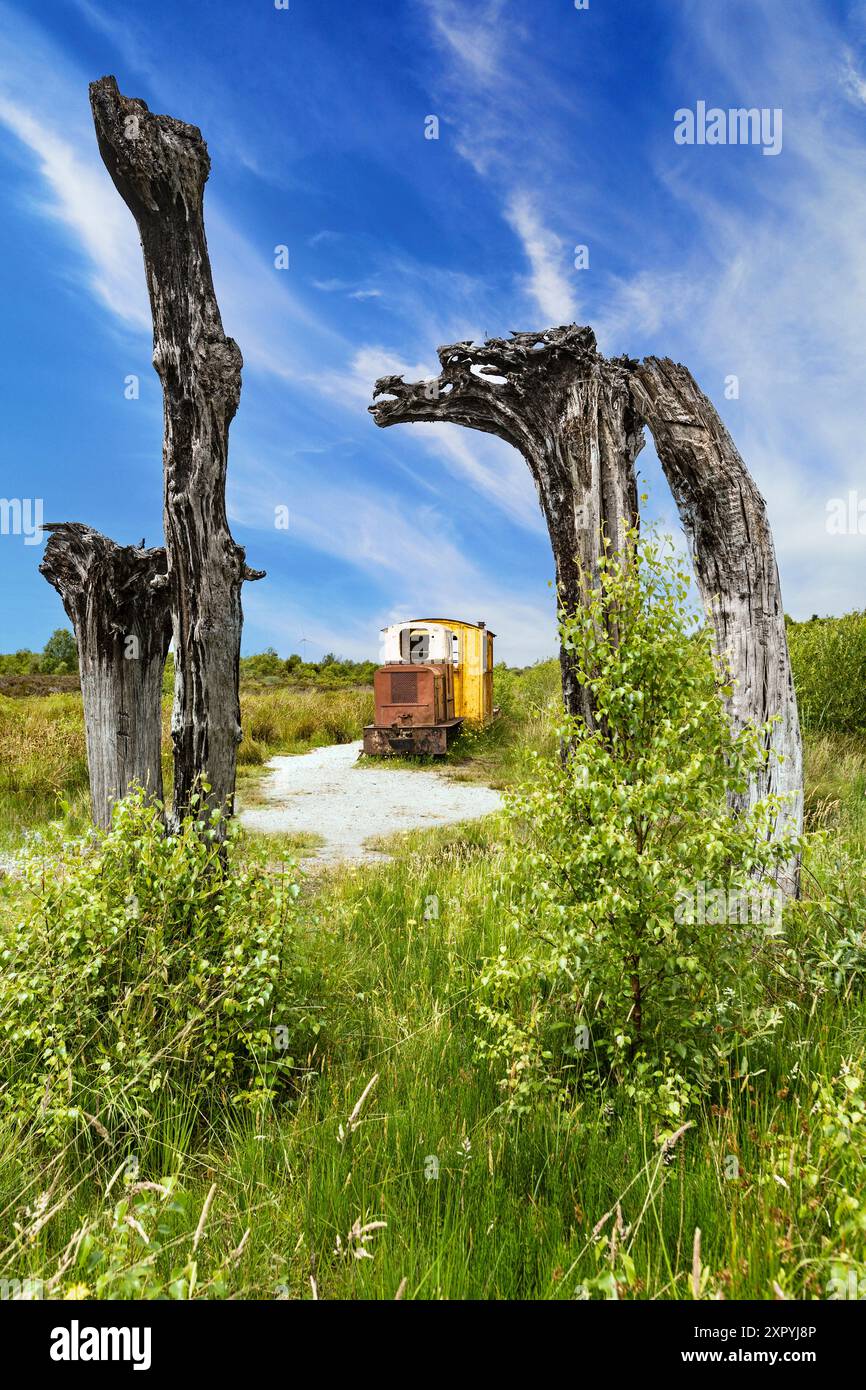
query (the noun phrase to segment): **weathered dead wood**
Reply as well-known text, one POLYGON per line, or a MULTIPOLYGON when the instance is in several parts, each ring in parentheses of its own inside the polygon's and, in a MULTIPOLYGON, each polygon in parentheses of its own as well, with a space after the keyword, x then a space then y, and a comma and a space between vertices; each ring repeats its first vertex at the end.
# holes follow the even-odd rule
POLYGON ((45 525, 44 529, 51 532, 39 570, 60 594, 76 635, 84 711, 93 821, 104 829, 110 825, 112 804, 138 783, 153 798, 162 800, 161 741, 161 696, 163 671, 171 636, 165 550, 120 545, 79 522, 45 525))
MULTIPOLYGON (((441 374, 434 380, 409 385, 396 375, 377 380, 370 412, 379 426, 410 421, 447 421, 495 434, 515 446, 525 456, 536 484, 554 553, 560 602, 568 611, 581 601, 581 575, 595 583, 602 531, 618 553, 625 555, 625 529, 637 525, 635 460, 643 442, 642 423, 648 423, 691 544, 700 589, 715 629, 718 652, 725 656, 736 684, 727 708, 734 728, 779 716, 767 740, 768 764, 743 801, 748 805, 771 791, 789 799, 776 828, 799 832, 802 826, 802 750, 775 554, 763 500, 718 415, 685 368, 651 358, 640 364, 628 358, 606 360, 598 354, 592 329, 571 325, 537 334, 519 333, 478 346, 466 341, 438 349, 441 374)), ((565 652, 561 652, 565 709, 594 723, 588 693, 580 688, 565 652)), ((798 865, 791 864, 786 887, 796 892, 798 865)))
MULTIPOLYGON (((492 339, 481 345, 462 342, 438 348, 441 374, 431 381, 407 384, 397 375, 377 380, 370 412, 382 428, 396 423, 447 421, 499 436, 521 452, 530 467, 550 535, 560 604, 567 613, 579 604, 583 586, 597 581, 602 529, 616 553, 626 554, 625 531, 637 525, 638 511, 634 461, 645 441, 629 394, 629 359, 606 359, 598 353, 592 329, 573 325, 534 333, 513 333, 510 340, 492 339)), ((594 724, 590 694, 579 685, 567 652, 560 650, 565 709, 594 724)))
POLYGON ((233 810, 237 748, 241 735, 238 691, 242 580, 262 577, 246 567, 244 551, 232 538, 226 517, 225 488, 229 427, 240 401, 242 357, 237 344, 224 334, 212 280, 203 219, 203 194, 210 167, 207 148, 198 128, 167 116, 152 114, 143 101, 122 96, 113 76, 91 83, 90 98, 100 153, 117 189, 132 212, 139 228, 154 326, 153 364, 162 381, 164 401, 164 520, 176 672, 172 724, 175 822, 184 814, 200 775, 210 783, 209 804, 233 810))
MULTIPOLYGON (((773 716, 780 716, 765 743, 769 756, 765 772, 756 779, 745 802, 749 804, 771 792, 788 798, 777 827, 801 832, 803 820, 802 748, 796 698, 789 657, 778 569, 765 503, 719 415, 686 368, 667 359, 647 358, 631 372, 635 408, 651 431, 688 538, 701 595, 715 630, 717 650, 726 660, 736 684, 727 706, 735 728, 750 721, 761 726, 773 716)), ((796 890, 797 866, 792 865, 788 889, 796 890)))

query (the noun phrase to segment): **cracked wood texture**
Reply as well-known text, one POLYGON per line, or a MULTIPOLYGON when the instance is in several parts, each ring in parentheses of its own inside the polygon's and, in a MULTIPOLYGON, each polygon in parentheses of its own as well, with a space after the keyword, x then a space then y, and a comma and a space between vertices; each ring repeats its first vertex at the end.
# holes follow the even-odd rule
POLYGON ((203 219, 203 195, 211 164, 199 129, 168 116, 152 114, 143 101, 122 95, 113 76, 91 83, 90 100, 100 152, 115 185, 136 220, 140 234, 154 327, 153 364, 162 381, 164 404, 164 521, 176 671, 172 724, 174 763, 174 824, 183 816, 201 775, 210 783, 209 804, 233 811, 237 746, 240 740, 239 671, 242 581, 262 575, 246 568, 244 552, 231 537, 224 505, 229 427, 240 400, 242 357, 237 344, 224 334, 212 280, 203 219))
POLYGON ((113 803, 138 783, 153 799, 162 800, 161 739, 161 698, 163 670, 171 636, 165 550, 120 545, 79 522, 45 525, 50 535, 39 570, 58 592, 75 631, 78 648, 93 820, 98 827, 109 827, 113 803))
MULTIPOLYGON (((727 706, 735 728, 749 721, 761 726, 774 715, 780 716, 766 742, 768 765, 750 788, 749 803, 771 792, 788 798, 787 807, 779 814, 778 827, 801 832, 803 821, 803 778, 801 734, 789 655, 777 563, 765 503, 716 410, 686 368, 667 359, 647 358, 632 371, 634 406, 651 431, 686 532, 703 601, 715 631, 717 652, 728 664, 736 685, 727 706)), ((798 865, 788 865, 788 890, 797 891, 798 865)))
MULTIPOLYGON (((625 554, 625 530, 638 524, 635 460, 645 441, 629 390, 629 358, 607 360, 598 353, 592 328, 573 325, 534 333, 512 333, 511 339, 490 339, 482 345, 461 342, 438 348, 440 375, 430 381, 407 384, 397 375, 376 381, 370 412, 379 427, 408 422, 450 422, 499 436, 519 450, 530 468, 552 544, 560 606, 573 612, 586 585, 597 581, 602 528, 615 552, 625 554)), ((590 693, 579 685, 568 654, 560 650, 564 707, 595 727, 590 693)))

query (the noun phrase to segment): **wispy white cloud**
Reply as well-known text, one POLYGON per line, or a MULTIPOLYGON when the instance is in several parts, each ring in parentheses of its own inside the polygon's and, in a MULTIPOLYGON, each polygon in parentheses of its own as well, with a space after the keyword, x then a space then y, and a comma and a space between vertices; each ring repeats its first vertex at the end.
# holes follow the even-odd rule
POLYGON ((530 266, 527 289, 546 325, 571 323, 577 318, 578 312, 573 283, 565 269, 567 263, 566 250, 564 241, 543 224, 530 194, 520 190, 512 195, 507 205, 506 218, 519 237, 530 266))
POLYGON ((380 377, 391 375, 402 375, 406 381, 428 380, 438 375, 439 367, 434 355, 426 362, 409 363, 397 354, 382 346, 373 344, 362 344, 353 351, 347 363, 341 365, 321 379, 321 389, 332 398, 347 401, 351 400, 364 409, 371 403, 373 383, 380 377))
POLYGON ((88 279, 91 288, 104 305, 120 318, 138 328, 149 328, 152 323, 143 282, 140 250, 134 226, 125 208, 119 203, 113 187, 107 189, 103 178, 79 159, 73 146, 58 138, 27 111, 0 95, 0 119, 36 156, 50 196, 42 206, 48 216, 65 224, 80 240, 90 260, 88 279))
POLYGON ((365 287, 356 287, 352 283, 335 278, 325 280, 313 280, 313 287, 322 293, 342 293, 351 299, 361 301, 382 296, 382 292, 379 288, 365 287))
MULTIPOLYGON (((82 251, 82 279, 105 307, 128 327, 150 334, 151 324, 136 228, 100 161, 92 129, 84 81, 34 28, 27 41, 30 61, 10 37, 0 58, 7 87, 0 87, 0 119, 37 158, 47 198, 38 205, 41 213, 64 223, 82 251), (36 72, 50 66, 57 76, 50 90, 34 79, 36 72)), ((272 246, 253 243, 212 198, 206 204, 209 245, 225 329, 241 343, 247 369, 261 372, 290 385, 366 424, 365 413, 376 377, 396 371, 411 379, 438 373, 438 363, 409 364, 378 346, 355 346, 304 302, 289 273, 274 268, 272 246)), ((524 464, 504 445, 505 457, 494 459, 496 441, 482 441, 472 450, 451 431, 426 431, 401 446, 409 454, 431 458, 524 528, 538 530, 539 522, 524 464)), ((395 306, 409 322, 425 313, 423 294, 435 285, 440 302, 447 293, 455 305, 466 304, 476 290, 472 278, 381 257, 381 274, 389 273, 395 306)), ((380 295, 378 288, 333 277, 317 286, 325 292, 344 292, 358 300, 380 295)), ((435 344, 437 332, 425 323, 418 335, 435 344)), ((324 232, 313 240, 331 239, 335 234, 324 232)))
MULTIPOLYGON (((13 43, 8 26, 0 40, 0 121, 34 158, 42 184, 31 196, 38 213, 66 227, 84 251, 85 264, 76 271, 103 305, 127 325, 138 329, 151 327, 144 282, 140 247, 134 222, 110 183, 100 162, 82 151, 89 111, 83 86, 84 101, 77 101, 70 90, 63 59, 34 36, 28 44, 13 43), (55 62, 56 81, 48 85, 43 77, 47 63, 55 62)), ((0 32, 11 18, 5 6, 0 7, 0 32)))
MULTIPOLYGON (((81 272, 87 285, 108 310, 127 325, 151 333, 152 323, 145 287, 141 251, 134 220, 116 192, 98 156, 93 130, 79 128, 64 136, 57 112, 55 88, 50 94, 45 94, 30 108, 0 92, 0 120, 36 157, 47 196, 35 204, 40 213, 65 225, 80 247, 87 268, 81 272)), ((347 354, 349 343, 307 309, 292 290, 285 274, 275 269, 271 247, 253 245, 211 201, 207 207, 209 245, 225 328, 242 343, 246 363, 277 377, 315 387, 319 379, 313 365, 320 357, 347 354)))
POLYGON ((310 309, 292 278, 293 272, 275 269, 273 249, 264 239, 258 244, 240 230, 214 199, 206 203, 208 238, 216 287, 226 331, 240 342, 246 364, 280 379, 318 392, 320 384, 319 365, 344 359, 351 350, 349 341, 323 317, 310 309))
MULTIPOLYGON (((614 288, 604 329, 617 332, 616 351, 652 333, 660 349, 687 361, 721 411, 766 498, 775 538, 787 610, 798 616, 863 606, 864 538, 831 536, 826 529, 826 501, 864 486, 863 438, 866 433, 866 347, 860 327, 866 315, 866 250, 861 231, 866 215, 866 149, 840 85, 834 96, 823 75, 844 70, 845 45, 837 28, 814 5, 789 0, 766 8, 776 19, 771 50, 755 42, 748 16, 741 25, 721 26, 718 16, 695 6, 691 38, 734 103, 763 104, 755 94, 772 90, 785 111, 785 147, 774 175, 748 161, 750 150, 743 150, 736 198, 706 180, 706 165, 659 156, 659 178, 688 213, 693 227, 685 257, 679 247, 676 270, 642 271, 614 288), (733 374, 739 379, 739 400, 725 399, 725 382, 733 374)), ((694 51, 679 55, 684 77, 694 66, 694 51)))
POLYGON ((506 56, 507 29, 503 21, 504 0, 487 0, 470 8, 459 0, 427 0, 427 7, 435 34, 468 79, 488 87, 500 80, 506 56))
MULTIPOLYGON (((400 448, 415 452, 419 450, 441 462, 452 475, 467 484, 521 528, 540 535, 544 534, 544 525, 526 463, 516 450, 501 440, 444 423, 426 423, 399 432, 400 448)), ((389 375, 399 375, 409 382, 429 380, 438 376, 439 365, 437 360, 410 364, 380 346, 363 345, 354 353, 349 372, 337 374, 330 382, 330 390, 344 398, 353 398, 366 407, 371 398, 371 385, 378 378, 389 375)))
POLYGON ((851 49, 845 48, 843 55, 843 59, 840 69, 840 81, 844 92, 855 104, 866 105, 866 79, 857 65, 855 56, 851 49))
MULTIPOLYGON (((866 2, 849 6, 847 34, 838 18, 807 0, 732 0, 723 13, 703 0, 685 0, 678 14, 670 63, 654 89, 658 95, 679 89, 683 97, 672 101, 663 143, 637 129, 628 136, 638 147, 645 141, 645 172, 653 192, 632 217, 621 186, 586 168, 579 183, 562 123, 550 128, 550 112, 561 98, 554 82, 532 83, 531 60, 516 39, 523 16, 479 10, 475 25, 484 57, 474 86, 467 81, 465 35, 451 0, 427 0, 446 67, 441 80, 464 155, 500 202, 531 266, 523 288, 545 322, 587 317, 606 353, 665 353, 687 362, 721 411, 769 504, 788 610, 798 615, 863 606, 863 538, 834 538, 825 529, 827 500, 866 487, 862 441, 866 434, 866 346, 861 327, 866 317, 866 157, 861 120, 866 91, 862 59, 866 2), (701 95, 720 101, 727 105, 784 107, 785 145, 779 160, 754 160, 750 149, 717 152, 673 146, 673 110, 701 95), (592 242, 594 272, 579 280, 571 276, 562 228, 571 214, 582 232, 573 239, 592 242), (576 195, 592 190, 592 237, 576 195), (739 378, 739 400, 725 398, 729 377, 739 378), (614 270, 600 271, 601 251, 614 270), (524 146, 522 127, 533 132, 524 146)), ((586 89, 599 124, 606 97, 587 73, 586 89)))
POLYGON ((469 483, 481 495, 493 501, 516 525, 540 537, 547 534, 537 497, 526 462, 512 446, 492 436, 467 431, 460 426, 447 424, 434 424, 425 428, 434 436, 430 448, 444 463, 453 476, 469 483))
POLYGON ((543 327, 576 319, 578 307, 567 242, 554 228, 554 207, 547 172, 562 164, 562 132, 555 119, 570 110, 570 99, 542 72, 521 13, 497 0, 468 9, 457 0, 424 0, 431 29, 442 56, 442 69, 432 80, 433 90, 441 93, 459 152, 496 195, 504 219, 517 236, 530 268, 520 285, 529 306, 544 319, 543 327))

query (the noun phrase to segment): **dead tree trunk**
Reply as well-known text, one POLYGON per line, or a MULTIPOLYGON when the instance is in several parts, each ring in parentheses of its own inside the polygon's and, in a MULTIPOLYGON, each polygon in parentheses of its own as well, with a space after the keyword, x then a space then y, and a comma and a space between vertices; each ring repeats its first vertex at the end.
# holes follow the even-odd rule
MULTIPOLYGON (((370 412, 382 428, 396 423, 446 421, 496 435, 520 450, 530 467, 551 539, 560 605, 566 613, 576 610, 585 587, 597 583, 602 530, 616 553, 626 554, 626 530, 637 525, 638 511, 634 461, 643 443, 643 433, 629 394, 629 360, 601 357, 591 328, 572 325, 539 333, 513 333, 510 340, 493 339, 480 346, 464 342, 438 348, 441 374, 432 381, 408 384, 396 375, 377 380, 370 412)), ((568 654, 560 650, 565 709, 595 727, 590 694, 580 686, 568 654)))
POLYGON ((153 799, 162 800, 161 739, 161 704, 162 676, 171 635, 165 550, 122 546, 78 522, 45 525, 51 534, 39 569, 60 595, 77 637, 93 818, 96 825, 105 828, 110 825, 112 804, 138 783, 153 799))
POLYGON ((224 506, 229 426, 239 405, 242 359, 238 345, 224 334, 212 280, 203 219, 203 193, 211 165, 200 130, 170 117, 152 114, 143 101, 122 96, 112 76, 90 84, 90 98, 100 152, 117 189, 135 217, 139 229, 154 326, 153 364, 162 381, 164 401, 164 519, 176 673, 172 723, 175 823, 185 812, 200 776, 210 784, 209 803, 232 813, 237 749, 241 736, 238 684, 242 618, 241 583, 262 574, 246 568, 244 551, 232 539, 224 506))
MULTIPOLYGON (((699 586, 716 631, 717 650, 726 657, 736 684, 727 708, 734 728, 779 717, 767 739, 768 764, 743 800, 747 805, 771 792, 789 799, 777 822, 776 833, 802 828, 802 750, 775 554, 763 500, 716 412, 685 369, 665 360, 604 359, 597 353, 592 329, 571 326, 536 334, 520 333, 477 346, 467 341, 438 349, 442 372, 434 381, 407 384, 398 375, 377 380, 370 412, 381 427, 406 421, 448 421, 495 434, 515 446, 525 456, 534 478, 552 542, 561 605, 571 611, 581 601, 583 582, 596 582, 601 533, 625 556, 625 529, 638 523, 634 461, 643 443, 642 422, 649 425, 692 547, 699 586)), ((565 708, 595 726, 588 692, 580 688, 566 652, 561 652, 565 708)), ((788 866, 786 887, 797 891, 797 863, 788 866)))
MULTIPOLYGON (((750 721, 759 726, 779 715, 766 741, 767 769, 755 780, 744 803, 751 804, 771 792, 786 797, 786 807, 779 815, 777 828, 801 833, 803 820, 802 746, 775 551, 764 501, 718 414, 686 368, 667 359, 648 358, 633 369, 632 384, 635 408, 653 433, 657 451, 686 530, 702 598, 715 630, 718 654, 727 662, 735 682, 728 708, 735 729, 750 721)), ((797 867, 791 865, 787 887, 796 892, 797 867)))

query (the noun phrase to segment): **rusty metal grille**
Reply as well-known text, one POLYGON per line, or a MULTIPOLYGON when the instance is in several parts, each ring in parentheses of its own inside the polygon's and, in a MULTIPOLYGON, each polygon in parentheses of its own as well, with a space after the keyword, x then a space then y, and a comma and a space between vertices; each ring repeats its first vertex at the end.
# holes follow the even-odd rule
POLYGON ((391 703, 396 704, 413 704, 418 702, 418 676, 416 672, 396 672, 391 674, 391 703))

